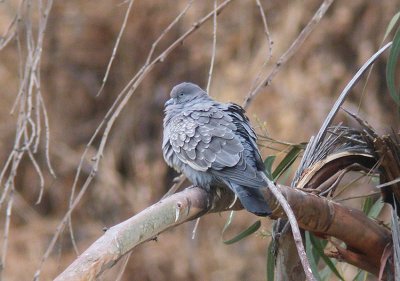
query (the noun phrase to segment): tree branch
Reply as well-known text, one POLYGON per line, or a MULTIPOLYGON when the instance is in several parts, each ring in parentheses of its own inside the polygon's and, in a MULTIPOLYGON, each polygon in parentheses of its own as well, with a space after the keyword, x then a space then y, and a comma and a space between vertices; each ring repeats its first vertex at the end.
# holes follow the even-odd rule
MULTIPOLYGON (((209 193, 199 187, 191 187, 160 201, 127 220, 111 228, 82 254, 63 272, 55 280, 59 281, 70 280, 92 280, 114 265, 117 261, 141 243, 151 240, 157 235, 166 230, 188 221, 195 219, 207 213, 218 212, 230 209, 230 205, 234 198, 230 192, 218 190, 213 193, 209 193)), ((328 236, 332 236, 346 243, 348 253, 356 253, 364 257, 364 264, 355 264, 356 260, 349 260, 349 262, 374 274, 378 274, 380 266, 380 259, 386 246, 391 240, 391 234, 387 229, 370 219, 361 212, 338 204, 328 200, 296 189, 283 186, 278 187, 291 206, 300 226, 304 229, 328 236)), ((273 210, 272 219, 286 216, 275 198, 268 189, 264 189, 264 195, 273 210)), ((232 208, 237 210, 242 208, 238 200, 232 208)))

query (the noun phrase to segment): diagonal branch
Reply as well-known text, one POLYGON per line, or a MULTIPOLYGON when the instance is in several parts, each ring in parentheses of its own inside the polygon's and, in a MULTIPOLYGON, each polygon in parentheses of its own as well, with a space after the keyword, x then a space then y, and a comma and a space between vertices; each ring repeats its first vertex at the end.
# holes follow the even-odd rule
POLYGON ((333 2, 333 0, 324 0, 323 2, 312 18, 304 28, 299 35, 293 42, 289 48, 282 54, 272 69, 268 76, 267 76, 260 81, 251 92, 247 95, 243 104, 243 108, 247 108, 251 101, 260 93, 260 89, 269 85, 272 81, 272 80, 279 71, 281 67, 285 65, 289 60, 296 52, 300 48, 307 38, 315 28, 325 14, 328 9, 333 2))
MULTIPOLYGON (((123 222, 109 229, 65 270, 55 280, 59 281, 68 280, 91 280, 99 276, 105 271, 110 268, 120 259, 140 244, 150 240, 163 231, 199 217, 208 213, 219 212, 230 209, 229 205, 233 198, 232 194, 218 190, 214 193, 209 193, 199 187, 191 187, 162 200, 123 222)), ((385 248, 391 242, 391 234, 385 227, 370 219, 360 211, 346 207, 323 198, 296 189, 283 186, 277 186, 291 206, 301 228, 327 236, 333 236, 347 244, 347 253, 355 253, 364 258, 364 264, 358 264, 353 260, 348 260, 353 264, 362 268, 374 274, 378 274, 380 266, 380 259, 385 248)), ((264 195, 273 210, 272 219, 277 219, 286 215, 269 189, 264 189, 264 195)), ((239 201, 232 208, 241 209, 239 201)))

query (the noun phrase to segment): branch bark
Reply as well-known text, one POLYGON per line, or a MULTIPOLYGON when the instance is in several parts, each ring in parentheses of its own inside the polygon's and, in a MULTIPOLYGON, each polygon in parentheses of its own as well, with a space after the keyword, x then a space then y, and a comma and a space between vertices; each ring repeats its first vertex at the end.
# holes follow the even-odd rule
MULTIPOLYGON (((134 249, 137 245, 150 240, 162 232, 183 223, 197 218, 207 213, 218 212, 231 209, 230 204, 234 199, 231 193, 226 193, 220 189, 213 193, 209 193, 199 187, 191 187, 162 200, 123 222, 109 229, 65 270, 55 280, 59 281, 70 280, 93 280, 113 265, 126 254, 134 249)), ((385 248, 391 241, 391 234, 387 229, 370 219, 361 212, 338 204, 321 197, 292 188, 284 186, 277 186, 291 206, 300 226, 304 229, 328 236, 336 237, 347 245, 346 253, 353 253, 363 257, 363 264, 357 264, 358 259, 346 260, 347 255, 342 255, 344 260, 377 275, 380 267, 380 260, 385 248)), ((280 218, 285 216, 284 212, 268 189, 264 189, 264 195, 273 210, 272 219, 280 218)), ((242 208, 239 201, 232 208, 237 210, 242 208)))

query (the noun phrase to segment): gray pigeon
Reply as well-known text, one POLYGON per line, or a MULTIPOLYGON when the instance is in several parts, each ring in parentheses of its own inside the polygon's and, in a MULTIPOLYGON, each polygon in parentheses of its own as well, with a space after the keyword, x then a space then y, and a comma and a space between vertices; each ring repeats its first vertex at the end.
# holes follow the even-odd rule
POLYGON ((197 85, 185 82, 174 87, 170 94, 171 98, 165 103, 164 131, 162 148, 164 158, 168 165, 185 175, 193 184, 208 190, 213 187, 229 187, 236 195, 247 210, 257 215, 265 216, 272 213, 259 188, 265 188, 267 185, 263 162, 256 143, 256 135, 250 124, 243 108, 238 105, 231 103, 224 104, 213 100, 197 85))

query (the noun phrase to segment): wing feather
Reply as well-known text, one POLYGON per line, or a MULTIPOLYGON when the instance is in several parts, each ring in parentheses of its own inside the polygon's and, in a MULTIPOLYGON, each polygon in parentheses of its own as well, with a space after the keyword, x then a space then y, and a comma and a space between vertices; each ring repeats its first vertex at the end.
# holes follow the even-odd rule
POLYGON ((202 110, 186 110, 184 114, 180 118, 176 118, 170 128, 170 136, 169 140, 173 150, 179 160, 188 165, 195 170, 200 171, 208 171, 214 175, 222 179, 227 179, 237 184, 252 187, 261 187, 264 183, 259 171, 263 168, 263 163, 258 149, 256 143, 257 137, 241 107, 234 104, 225 104, 220 106, 208 107, 202 110))
POLYGON ((244 149, 239 139, 235 133, 236 127, 232 122, 232 118, 222 110, 215 107, 211 107, 206 111, 195 110, 190 113, 187 110, 182 116, 182 118, 177 118, 170 126, 170 143, 177 157, 184 163, 196 170, 205 171, 211 168, 220 169, 227 167, 233 167, 239 162, 242 153, 244 149))

